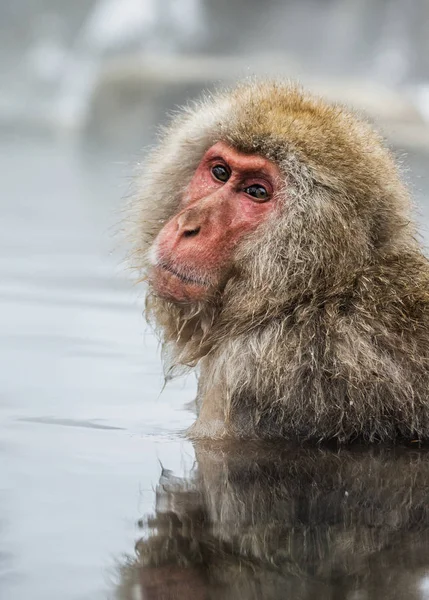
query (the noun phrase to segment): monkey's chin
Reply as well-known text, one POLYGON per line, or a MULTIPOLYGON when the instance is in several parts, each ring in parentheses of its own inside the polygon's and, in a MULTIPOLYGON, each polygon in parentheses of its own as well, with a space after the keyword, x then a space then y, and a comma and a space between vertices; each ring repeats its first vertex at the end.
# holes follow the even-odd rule
POLYGON ((162 265, 158 265, 152 268, 149 279, 151 285, 155 293, 162 298, 178 303, 191 303, 206 300, 212 295, 212 289, 210 285, 205 283, 201 283, 190 278, 182 275, 171 267, 162 265))

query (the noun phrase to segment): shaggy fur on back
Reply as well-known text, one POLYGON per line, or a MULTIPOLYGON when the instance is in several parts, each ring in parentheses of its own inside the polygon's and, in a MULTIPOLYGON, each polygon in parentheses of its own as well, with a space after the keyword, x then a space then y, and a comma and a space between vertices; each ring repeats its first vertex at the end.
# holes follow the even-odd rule
POLYGON ((429 438, 429 267, 415 238, 408 195, 401 182, 392 156, 369 125, 341 107, 327 103, 291 85, 275 82, 253 82, 207 97, 175 118, 152 154, 141 177, 136 198, 135 258, 144 280, 148 267, 147 254, 151 244, 165 223, 175 214, 183 193, 205 151, 220 140, 243 152, 261 154, 279 165, 282 175, 282 196, 274 213, 238 247, 226 284, 211 301, 178 306, 147 292, 147 313, 161 333, 169 366, 201 366, 200 396, 202 400, 215 385, 223 399, 226 421, 232 435, 248 437, 295 437, 320 440, 334 438, 343 442, 359 438, 372 441, 398 438, 419 439, 429 438))

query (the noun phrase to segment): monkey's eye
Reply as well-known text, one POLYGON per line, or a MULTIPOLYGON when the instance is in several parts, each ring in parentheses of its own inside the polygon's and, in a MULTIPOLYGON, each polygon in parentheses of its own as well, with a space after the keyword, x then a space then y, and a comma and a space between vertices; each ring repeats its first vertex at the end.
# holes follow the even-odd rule
POLYGON ((269 199, 269 194, 266 188, 261 185, 256 185, 256 184, 248 187, 244 189, 244 192, 252 197, 256 200, 261 202, 265 201, 269 199))
POLYGON ((222 182, 225 182, 229 180, 230 174, 229 170, 224 166, 220 164, 219 164, 212 167, 211 171, 214 177, 218 180, 222 182))

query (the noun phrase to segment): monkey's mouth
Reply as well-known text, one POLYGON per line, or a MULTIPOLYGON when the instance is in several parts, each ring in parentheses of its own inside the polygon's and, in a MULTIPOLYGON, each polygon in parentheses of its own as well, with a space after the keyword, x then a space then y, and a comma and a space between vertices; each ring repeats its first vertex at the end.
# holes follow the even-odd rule
POLYGON ((186 284, 197 285, 203 287, 209 287, 210 282, 205 279, 201 277, 196 276, 182 273, 174 268, 170 265, 166 263, 158 263, 158 267, 172 274, 184 283, 186 284))

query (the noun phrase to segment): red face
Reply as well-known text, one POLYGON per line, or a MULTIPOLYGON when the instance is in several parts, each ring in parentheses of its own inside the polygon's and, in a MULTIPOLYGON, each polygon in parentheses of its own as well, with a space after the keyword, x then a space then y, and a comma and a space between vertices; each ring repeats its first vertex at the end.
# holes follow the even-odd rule
POLYGON ((205 153, 183 197, 179 211, 163 228, 157 237, 152 248, 153 267, 151 277, 152 286, 159 295, 177 302, 191 302, 207 298, 222 285, 231 264, 232 253, 242 237, 255 229, 268 216, 275 206, 280 172, 274 163, 258 155, 244 154, 219 141, 205 153))

